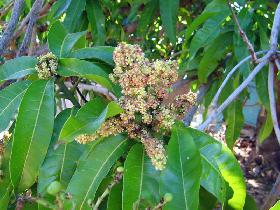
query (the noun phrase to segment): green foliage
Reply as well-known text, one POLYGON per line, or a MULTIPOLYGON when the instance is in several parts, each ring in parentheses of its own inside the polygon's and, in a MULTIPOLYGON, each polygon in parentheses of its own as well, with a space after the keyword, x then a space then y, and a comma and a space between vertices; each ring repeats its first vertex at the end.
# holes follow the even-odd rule
POLYGON ((21 78, 27 75, 31 74, 35 72, 35 64, 37 63, 37 59, 34 57, 25 56, 17 58, 10 60, 6 62, 2 65, 0 67, 0 81, 3 81, 8 80, 21 78))
MULTIPOLYGON (((203 101, 206 113, 218 88, 234 65, 249 55, 247 48, 242 40, 234 23, 226 0, 198 1, 160 0, 115 1, 103 0, 57 0, 47 13, 40 16, 37 22, 36 43, 33 50, 37 50, 38 45, 46 47, 57 57, 58 63, 57 70, 44 80, 39 79, 35 67, 39 60, 34 56, 25 56, 12 58, 15 54, 1 56, 0 75, 0 132, 7 131, 13 134, 9 142, 0 138, 0 209, 11 209, 15 207, 17 197, 22 196, 31 191, 35 201, 31 203, 25 203, 25 209, 50 209, 54 206, 62 205, 62 209, 92 209, 92 204, 98 204, 99 209, 168 209, 211 210, 219 205, 224 209, 257 209, 253 199, 246 195, 246 186, 241 169, 232 151, 233 146, 240 133, 245 120, 242 112, 249 90, 247 89, 224 111, 223 116, 226 126, 226 146, 207 134, 184 126, 178 122, 172 128, 171 132, 158 133, 154 132, 159 143, 167 153, 167 167, 161 171, 156 170, 147 154, 147 148, 140 143, 142 139, 128 139, 128 133, 99 138, 93 142, 83 145, 75 141, 81 135, 93 135, 110 118, 120 116, 124 111, 119 103, 122 93, 118 84, 114 84, 109 78, 115 66, 113 52, 118 43, 127 42, 140 45, 149 59, 177 59, 180 66, 180 76, 190 79, 193 91, 197 91, 201 84, 210 84, 203 101), (118 171, 117 167, 123 167, 125 171, 118 171), (112 94, 116 95, 116 101, 112 94)), ((235 1, 234 8, 242 28, 248 35, 256 50, 266 50, 269 45, 268 35, 276 3, 262 1, 235 1)), ((263 69, 256 77, 254 82, 261 106, 268 113, 257 138, 262 142, 270 135, 273 130, 267 87, 267 69, 263 69)), ((241 83, 250 71, 252 64, 248 61, 233 76, 221 94, 219 105, 241 83)), ((11 51, 22 42, 24 36, 20 34, 10 47, 11 51)), ((31 8, 33 1, 27 1, 22 14, 27 14, 31 8)), ((0 16, 5 22, 10 19, 11 11, 0 16)), ((278 203, 271 209, 279 209, 278 203)), ((28 51, 28 55, 36 54, 28 51)), ((136 75, 130 76, 132 81, 136 75)), ((148 126, 144 129, 153 129, 148 126)), ((1 7, 5 4, 0 2, 1 7)))
POLYGON ((172 135, 170 141, 168 145, 168 160, 166 169, 161 173, 160 192, 162 196, 166 193, 172 193, 173 197, 173 201, 166 203, 165 209, 198 209, 198 203, 201 171, 201 162, 199 152, 191 136, 186 129, 182 129, 175 126, 172 131, 172 135))

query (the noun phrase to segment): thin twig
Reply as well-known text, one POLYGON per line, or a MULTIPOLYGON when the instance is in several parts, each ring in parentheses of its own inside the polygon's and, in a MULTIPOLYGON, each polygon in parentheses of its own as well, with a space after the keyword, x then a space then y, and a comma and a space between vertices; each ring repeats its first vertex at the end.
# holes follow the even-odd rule
POLYGON ((6 28, 0 41, 0 54, 1 56, 9 44, 12 39, 12 36, 16 27, 16 25, 18 22, 21 10, 22 10, 24 4, 24 0, 16 0, 14 4, 14 5, 10 21, 9 22, 7 28, 6 28))
POLYGON ((244 43, 246 44, 250 54, 253 62, 255 63, 257 61, 257 57, 255 53, 254 48, 247 36, 246 34, 241 27, 237 17, 231 5, 232 5, 231 1, 229 0, 228 0, 228 4, 232 14, 233 18, 234 21, 238 29, 240 35, 244 43))
POLYGON ((185 115, 183 121, 185 125, 185 126, 189 126, 191 124, 193 117, 195 114, 197 110, 200 103, 202 102, 203 98, 207 91, 210 85, 210 81, 209 83, 203 84, 200 86, 196 100, 196 104, 190 108, 190 109, 185 115))
POLYGON ((276 58, 275 63, 277 67, 278 71, 280 71, 280 63, 278 58, 277 60, 276 58))
POLYGON ((198 130, 205 130, 209 123, 216 118, 219 114, 223 112, 226 107, 240 94, 254 78, 256 75, 268 62, 269 61, 265 60, 257 65, 254 69, 249 75, 240 85, 222 104, 211 114, 210 115, 198 128, 198 130))
POLYGON ((120 182, 123 176, 123 171, 119 172, 117 171, 114 177, 114 179, 105 190, 102 194, 97 200, 95 204, 93 205, 92 209, 94 210, 98 210, 99 207, 102 202, 106 196, 108 196, 111 190, 114 186, 120 182))
MULTIPOLYGON (((117 97, 111 92, 106 88, 98 84, 87 84, 79 83, 78 86, 81 90, 86 90, 95 92, 103 95, 106 96, 107 99, 117 101, 117 97)), ((65 82, 65 84, 67 87, 71 87, 73 85, 69 82, 65 82)))
POLYGON ((33 29, 34 26, 38 18, 40 10, 41 9, 43 4, 43 0, 36 0, 33 5, 29 14, 30 14, 29 22, 28 24, 24 38, 17 55, 19 56, 23 54, 27 49, 30 43, 32 35, 33 29))
POLYGON ((277 116, 276 105, 274 91, 274 67, 273 63, 270 62, 269 65, 268 83, 268 89, 270 105, 271 116, 274 128, 275 133, 280 146, 280 131, 277 116))
MULTIPOLYGON (((242 60, 228 73, 226 77, 223 81, 217 92, 214 97, 212 101, 212 105, 211 106, 215 109, 217 106, 218 100, 221 93, 228 81, 232 76, 239 68, 242 65, 246 62, 251 59, 251 56, 248 56, 242 60)), ((262 51, 256 52, 256 55, 262 54, 267 52, 269 51, 266 50, 262 51)))
POLYGON ((73 104, 75 106, 79 108, 81 107, 81 106, 78 101, 73 94, 73 92, 72 94, 62 80, 58 80, 57 85, 58 85, 60 90, 65 94, 66 98, 70 100, 73 104))

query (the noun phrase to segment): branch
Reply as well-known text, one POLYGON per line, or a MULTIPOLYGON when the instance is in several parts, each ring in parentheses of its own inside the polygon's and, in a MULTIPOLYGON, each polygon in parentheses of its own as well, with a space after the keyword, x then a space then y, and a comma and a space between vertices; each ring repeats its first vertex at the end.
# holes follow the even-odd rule
POLYGON ((23 54, 27 49, 30 43, 32 35, 33 29, 34 26, 39 16, 39 12, 43 4, 43 0, 36 0, 33 5, 30 11, 29 16, 29 21, 24 38, 19 50, 18 54, 17 55, 19 56, 23 54))
POLYGON ((275 53, 277 49, 278 43, 278 37, 280 26, 280 3, 279 3, 275 12, 275 14, 272 28, 271 32, 270 41, 270 45, 271 51, 273 51, 275 53))
POLYGON ((14 5, 10 21, 9 22, 7 28, 6 28, 0 41, 0 56, 1 56, 9 44, 12 38, 12 36, 16 27, 16 25, 19 19, 20 13, 22 9, 24 4, 24 0, 16 0, 14 4, 14 5))
MULTIPOLYGON (((212 101, 212 105, 211 106, 215 109, 217 106, 218 100, 221 93, 228 81, 232 76, 239 68, 242 65, 249 60, 250 60, 251 56, 247 56, 247 57, 240 61, 228 74, 222 83, 217 92, 212 101)), ((265 51, 261 51, 254 53, 257 55, 262 54, 267 52, 267 49, 266 51, 264 50, 265 51)))
POLYGON ((274 91, 274 67, 273 63, 270 62, 269 65, 268 83, 268 89, 270 105, 271 115, 274 128, 275 133, 280 146, 280 131, 277 116, 276 105, 274 91))
POLYGON ((210 115, 198 128, 198 130, 205 130, 209 123, 211 123, 219 114, 223 112, 226 107, 240 94, 254 78, 256 75, 268 62, 269 61, 265 60, 257 65, 254 69, 249 75, 241 84, 218 108, 211 114, 210 115))
MULTIPOLYGON (((29 12, 27 16, 23 19, 18 28, 14 34, 12 38, 13 39, 17 39, 21 34, 28 23, 30 18, 31 13, 29 12)), ((54 3, 55 2, 58 0, 52 0, 50 1, 44 5, 39 13, 39 18, 43 17, 49 10, 54 3)))
POLYGON ((81 107, 81 106, 78 101, 74 96, 69 90, 65 84, 64 84, 63 80, 58 80, 57 85, 58 85, 60 90, 65 94, 66 98, 70 100, 73 104, 75 106, 79 108, 81 107))
POLYGON ((185 126, 189 126, 192 121, 193 117, 195 114, 197 110, 200 103, 202 102, 203 98, 207 91, 210 85, 210 82, 206 84, 203 84, 200 86, 196 100, 196 104, 190 108, 190 109, 185 115, 183 121, 185 125, 185 126))
MULTIPOLYGON (((106 96, 107 99, 117 101, 117 97, 106 88, 98 84, 87 84, 80 83, 78 84, 78 88, 79 88, 83 90, 86 90, 95 92, 103 95, 106 96)), ((69 87, 73 85, 69 82, 65 82, 65 85, 69 87)))
POLYGON ((232 14, 233 18, 234 21, 237 26, 239 33, 244 43, 246 44, 249 51, 251 55, 252 61, 255 63, 257 60, 256 54, 255 53, 254 48, 247 36, 246 34, 241 27, 237 17, 231 5, 231 1, 229 0, 228 0, 228 4, 232 14))

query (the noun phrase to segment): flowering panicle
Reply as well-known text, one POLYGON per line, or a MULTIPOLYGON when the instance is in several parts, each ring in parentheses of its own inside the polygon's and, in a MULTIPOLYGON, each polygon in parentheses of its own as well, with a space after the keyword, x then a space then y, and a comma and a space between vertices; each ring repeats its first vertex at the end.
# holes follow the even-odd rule
POLYGON ((178 113, 175 109, 180 108, 180 111, 188 108, 190 96, 181 96, 176 99, 175 104, 164 104, 164 101, 168 96, 171 86, 178 78, 177 72, 178 64, 174 61, 168 60, 166 61, 158 60, 150 62, 144 55, 144 53, 138 45, 131 45, 124 43, 120 43, 114 52, 113 57, 116 65, 110 78, 113 82, 120 84, 123 96, 119 100, 119 104, 125 111, 118 116, 108 119, 94 135, 82 135, 77 137, 76 140, 81 143, 85 143, 101 137, 105 137, 111 135, 115 135, 121 132, 126 131, 131 139, 139 139, 144 146, 146 153, 150 158, 152 163, 157 170, 163 170, 167 160, 166 153, 162 141, 152 136, 154 132, 160 132, 164 134, 169 131, 174 123, 178 113))
POLYGON ((39 56, 38 58, 38 62, 35 68, 38 73, 38 77, 41 79, 49 79, 51 76, 56 75, 56 71, 58 66, 58 60, 54 54, 50 52, 44 55, 39 56))
POLYGON ((76 137, 76 141, 82 144, 84 144, 88 142, 93 141, 99 138, 103 137, 107 137, 111 135, 116 135, 122 132, 123 132, 123 127, 121 126, 121 122, 119 118, 110 118, 101 125, 100 129, 97 130, 96 133, 92 134, 82 134, 76 137))

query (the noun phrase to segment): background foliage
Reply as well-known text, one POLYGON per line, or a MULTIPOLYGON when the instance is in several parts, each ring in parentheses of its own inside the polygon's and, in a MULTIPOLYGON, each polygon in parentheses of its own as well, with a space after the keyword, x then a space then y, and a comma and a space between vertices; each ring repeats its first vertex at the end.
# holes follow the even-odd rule
MULTIPOLYGON (((78 144, 74 139, 80 134, 93 133, 110 117, 120 114, 123 110, 108 95, 108 91, 118 97, 121 96, 120 87, 109 80, 109 75, 114 67, 113 52, 118 43, 123 42, 140 45, 149 59, 178 59, 180 81, 187 81, 191 90, 196 91, 203 85, 209 85, 201 104, 205 107, 205 116, 216 91, 232 67, 250 54, 232 19, 227 1, 223 0, 202 1, 172 0, 119 0, 115 1, 103 0, 50 0, 44 2, 35 27, 31 44, 21 57, 16 53, 24 39, 26 26, 17 28, 8 49, 2 55, 2 64, 0 68, 0 132, 7 130, 13 135, 9 141, 1 140, 1 157, 0 209, 12 209, 25 202, 23 209, 91 209, 99 202, 99 209, 106 209, 212 209, 218 205, 223 209, 255 209, 247 203, 245 182, 239 164, 235 158, 232 149, 246 119, 242 112, 243 106, 251 95, 251 90, 247 89, 222 113, 226 124, 226 146, 207 134, 185 126, 179 121, 173 126, 172 133, 166 144, 168 159, 166 168, 162 171, 155 170, 146 154, 142 145, 127 138, 126 133, 101 139, 85 145, 78 144), (37 56, 51 51, 58 59, 57 76, 48 80, 39 79, 36 72, 37 56), (86 103, 77 91, 78 84, 91 85, 106 88, 107 92, 85 90, 81 93, 88 96, 86 103), (50 188, 55 181, 59 181, 59 191, 53 194, 50 188), (61 99, 65 99, 74 106, 68 109, 61 99), (114 181, 120 172, 123 180, 114 181), (107 189, 110 194, 102 198, 107 189), (120 166, 125 168, 121 172, 117 170, 120 166), (173 199, 165 198, 171 194, 173 199), (69 82, 71 87, 65 87, 69 82)), ((242 28, 246 32, 256 51, 269 49, 269 35, 277 3, 263 0, 247 1, 234 1, 233 6, 242 28)), ((247 62, 234 75, 222 92, 219 104, 249 75, 252 64, 247 62)), ((266 70, 259 73, 252 84, 256 89, 261 107, 269 113, 266 70)), ((11 1, 0 1, 1 28, 3 32, 11 16, 11 1)), ((273 129, 271 117, 268 113, 260 130, 259 138, 262 142, 270 135, 273 129)), ((35 3, 31 0, 25 0, 19 19, 19 26, 25 19, 35 3)))

